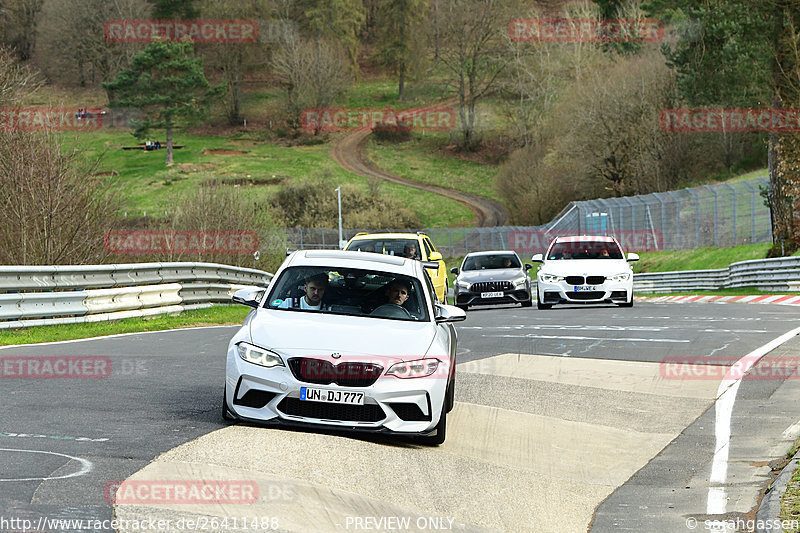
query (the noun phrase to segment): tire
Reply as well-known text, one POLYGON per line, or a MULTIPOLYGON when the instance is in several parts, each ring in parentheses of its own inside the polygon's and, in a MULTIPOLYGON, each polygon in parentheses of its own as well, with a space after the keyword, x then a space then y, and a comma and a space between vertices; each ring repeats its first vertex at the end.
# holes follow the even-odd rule
POLYGON ((446 411, 449 412, 453 409, 455 401, 454 402, 455 392, 455 375, 453 375, 448 384, 448 388, 445 397, 445 403, 446 411))
MULTIPOLYGON (((421 439, 424 444, 431 446, 439 446, 446 440, 446 422, 447 412, 446 405, 443 406, 439 421, 435 427, 436 435, 423 437, 421 439)), ((445 403, 446 404, 447 393, 446 392, 445 403)))
POLYGON ((222 408, 222 418, 226 421, 232 422, 236 420, 236 418, 233 414, 228 407, 227 402, 227 390, 225 386, 223 393, 222 408))
POLYGON ((634 303, 633 298, 632 296, 630 302, 627 302, 618 304, 619 307, 624 307, 629 308, 633 307, 634 303))
POLYGON ((456 306, 466 312, 467 311, 469 306, 467 305, 458 305, 456 306))
POLYGON ((521 302, 523 308, 524 307, 532 307, 533 304, 532 299, 528 299, 528 300, 521 302))
POLYGON ((552 304, 545 304, 541 303, 537 298, 537 308, 541 310, 546 310, 551 308, 552 306, 552 304))

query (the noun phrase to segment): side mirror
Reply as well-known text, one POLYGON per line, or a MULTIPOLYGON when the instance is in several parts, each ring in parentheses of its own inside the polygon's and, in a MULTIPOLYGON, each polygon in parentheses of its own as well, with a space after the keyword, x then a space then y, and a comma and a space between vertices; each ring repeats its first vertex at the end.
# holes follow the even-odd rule
POLYGON ((627 261, 631 262, 636 261, 637 261, 640 259, 638 254, 634 253, 628 253, 627 261))
POLYGON ((458 307, 442 304, 436 304, 434 307, 434 317, 436 322, 439 323, 456 322, 466 320, 466 312, 458 307))
POLYGON ((531 260, 534 262, 538 262, 541 263, 544 261, 543 256, 544 255, 540 253, 538 254, 533 255, 531 260))
POLYGON ((443 259, 442 254, 439 252, 431 252, 428 259, 430 261, 439 261, 443 259))
POLYGON ((533 268, 534 267, 530 264, 526 263, 524 265, 525 270, 527 271, 533 268))
POLYGON ((450 269, 450 272, 454 274, 454 275, 458 275, 459 273, 459 269, 456 267, 454 267, 450 269))
POLYGON ((246 305, 255 308, 259 307, 261 298, 266 290, 262 288, 246 288, 235 291, 231 298, 234 303, 246 305))

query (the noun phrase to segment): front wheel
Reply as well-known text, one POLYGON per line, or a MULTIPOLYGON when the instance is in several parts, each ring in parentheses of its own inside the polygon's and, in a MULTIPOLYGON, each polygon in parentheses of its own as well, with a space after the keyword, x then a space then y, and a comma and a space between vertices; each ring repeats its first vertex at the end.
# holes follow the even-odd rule
POLYGON ((634 304, 633 297, 630 298, 632 299, 628 302, 623 303, 619 303, 618 306, 623 307, 629 308, 633 307, 634 304))
POLYGON ((552 306, 552 304, 547 304, 541 303, 542 302, 537 299, 537 308, 541 310, 543 310, 550 309, 552 306))

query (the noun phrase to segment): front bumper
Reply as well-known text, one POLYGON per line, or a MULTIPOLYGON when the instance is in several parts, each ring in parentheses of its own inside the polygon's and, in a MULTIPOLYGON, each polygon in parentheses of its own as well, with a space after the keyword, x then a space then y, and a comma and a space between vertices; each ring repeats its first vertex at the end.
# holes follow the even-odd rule
POLYGON ((369 387, 345 387, 334 384, 321 385, 299 381, 288 367, 262 367, 240 359, 235 345, 231 344, 228 351, 226 370, 226 399, 229 410, 240 419, 252 421, 378 432, 389 432, 410 435, 424 435, 433 431, 438 422, 444 402, 448 379, 447 372, 422 378, 403 379, 382 375, 369 387), (364 393, 364 406, 318 402, 300 399, 300 387, 364 393))
POLYGON ((631 282, 614 282, 607 280, 602 284, 591 286, 592 290, 585 290, 585 286, 568 285, 564 282, 551 283, 539 281, 537 288, 539 301, 544 304, 557 304, 562 303, 579 304, 602 303, 626 303, 631 300, 633 288, 631 282))
POLYGON ((502 296, 487 298, 483 298, 480 292, 474 292, 470 290, 459 289, 455 294, 455 305, 482 305, 523 303, 531 300, 531 294, 529 289, 518 289, 504 290, 502 296))

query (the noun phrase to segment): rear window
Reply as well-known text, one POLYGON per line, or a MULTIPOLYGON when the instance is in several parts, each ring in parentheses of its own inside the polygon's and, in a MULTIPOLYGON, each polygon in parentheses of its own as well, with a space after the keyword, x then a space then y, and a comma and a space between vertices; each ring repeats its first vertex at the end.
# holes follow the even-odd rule
POLYGON ((586 241, 584 242, 557 242, 552 245, 547 255, 547 260, 576 259, 623 259, 623 255, 618 245, 614 242, 600 242, 586 241))

